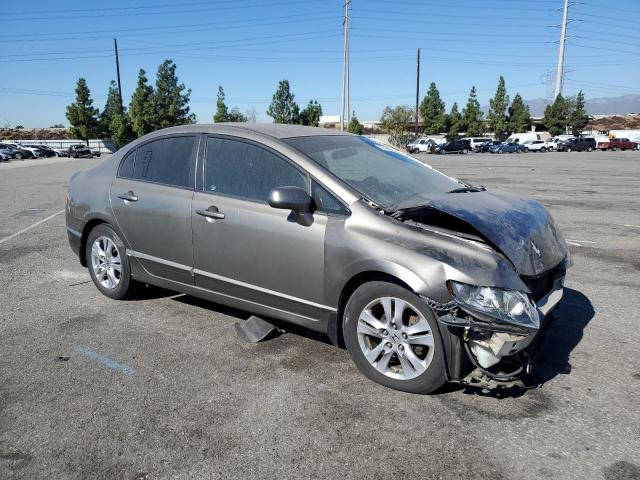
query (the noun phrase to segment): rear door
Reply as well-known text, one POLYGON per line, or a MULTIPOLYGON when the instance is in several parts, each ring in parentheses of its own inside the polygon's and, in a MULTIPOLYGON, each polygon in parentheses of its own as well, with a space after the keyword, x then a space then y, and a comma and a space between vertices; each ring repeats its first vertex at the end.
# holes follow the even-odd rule
POLYGON ((264 145, 235 137, 211 137, 207 139, 203 165, 202 182, 195 194, 193 204, 194 268, 196 285, 216 292, 315 319, 323 297, 325 227, 328 216, 315 214, 313 225, 303 226, 294 221, 290 211, 271 208, 266 201, 272 188, 284 186, 298 186, 308 191, 308 175, 287 159, 264 145))
POLYGON ((199 136, 191 135, 177 135, 157 138, 139 146, 125 156, 119 168, 118 175, 110 188, 110 199, 115 218, 128 246, 127 254, 137 258, 146 271, 152 275, 184 283, 192 283, 193 254, 191 224, 191 205, 195 182, 195 161, 199 136))

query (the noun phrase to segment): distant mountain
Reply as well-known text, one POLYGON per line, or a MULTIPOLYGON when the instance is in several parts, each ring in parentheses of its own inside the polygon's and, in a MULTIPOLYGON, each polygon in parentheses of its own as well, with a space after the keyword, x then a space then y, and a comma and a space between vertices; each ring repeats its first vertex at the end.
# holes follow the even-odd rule
MULTIPOLYGON (((588 114, 595 115, 621 115, 631 113, 640 113, 640 95, 629 94, 617 97, 588 98, 585 103, 588 114)), ((524 100, 529 107, 532 116, 542 116, 547 103, 547 99, 535 99, 533 100, 524 100)))
MULTIPOLYGON (((594 115, 621 115, 631 113, 640 113, 640 95, 629 94, 617 97, 605 97, 586 99, 586 109, 589 114, 594 115)), ((540 99, 524 100, 529 107, 531 115, 535 117, 543 116, 548 99, 540 99)), ((482 111, 486 114, 489 110, 489 106, 484 106, 482 111)))

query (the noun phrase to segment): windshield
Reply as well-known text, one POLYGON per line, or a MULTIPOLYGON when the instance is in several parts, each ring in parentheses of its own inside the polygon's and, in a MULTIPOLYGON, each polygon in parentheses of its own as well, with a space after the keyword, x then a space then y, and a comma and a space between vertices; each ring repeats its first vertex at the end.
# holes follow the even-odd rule
POLYGON ((356 190, 366 198, 386 210, 415 206, 426 201, 419 198, 436 194, 446 193, 460 187, 461 183, 394 149, 364 137, 327 135, 323 136, 297 137, 282 140, 306 155, 356 190))

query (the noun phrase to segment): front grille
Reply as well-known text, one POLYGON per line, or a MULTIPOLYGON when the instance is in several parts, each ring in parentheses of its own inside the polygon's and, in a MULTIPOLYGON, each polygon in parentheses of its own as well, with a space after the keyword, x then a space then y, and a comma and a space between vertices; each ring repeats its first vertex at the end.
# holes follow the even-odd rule
POLYGON ((526 286, 531 290, 533 300, 537 302, 540 300, 552 290, 557 272, 557 268, 548 271, 541 275, 536 277, 521 277, 526 286))

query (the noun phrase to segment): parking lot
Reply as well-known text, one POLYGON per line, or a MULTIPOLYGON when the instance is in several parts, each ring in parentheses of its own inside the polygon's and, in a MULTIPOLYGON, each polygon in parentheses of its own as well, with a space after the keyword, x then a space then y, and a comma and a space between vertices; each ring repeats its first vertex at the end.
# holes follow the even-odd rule
POLYGON ((417 155, 422 160, 465 181, 536 198, 551 211, 570 244, 574 265, 567 277, 565 296, 553 319, 530 390, 488 395, 454 386, 432 396, 409 395, 380 387, 359 374, 346 351, 331 346, 325 339, 304 332, 288 333, 260 344, 241 343, 232 325, 249 314, 185 296, 154 290, 137 301, 115 302, 101 295, 68 247, 62 212, 67 179, 74 171, 100 163, 101 159, 48 159, 0 164, 0 297, 0 478, 154 479, 159 478, 347 478, 640 479, 640 358, 638 354, 640 298, 640 151, 623 152, 438 155, 417 155))

